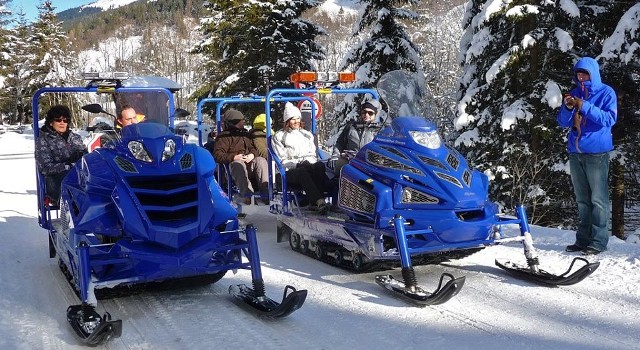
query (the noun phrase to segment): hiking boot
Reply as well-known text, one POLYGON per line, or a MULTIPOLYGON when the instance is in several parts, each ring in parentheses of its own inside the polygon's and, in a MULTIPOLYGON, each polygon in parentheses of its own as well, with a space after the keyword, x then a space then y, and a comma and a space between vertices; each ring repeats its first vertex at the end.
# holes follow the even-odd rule
POLYGON ((318 213, 323 215, 327 213, 328 212, 330 208, 330 204, 325 202, 325 200, 323 199, 318 199, 316 203, 316 210, 318 213))
POLYGON ((574 252, 583 251, 585 248, 579 246, 575 244, 574 244, 567 246, 565 249, 566 252, 574 252))
POLYGON ((596 249, 592 247, 588 247, 583 250, 582 251, 582 255, 596 255, 600 253, 601 251, 596 249))

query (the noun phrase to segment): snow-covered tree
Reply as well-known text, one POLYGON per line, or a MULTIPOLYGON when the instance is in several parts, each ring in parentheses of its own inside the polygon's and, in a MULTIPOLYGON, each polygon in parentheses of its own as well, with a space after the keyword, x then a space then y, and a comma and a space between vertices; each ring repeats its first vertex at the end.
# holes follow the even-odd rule
MULTIPOLYGON (((22 42, 23 49, 29 58, 21 75, 29 79, 24 79, 24 93, 29 99, 37 89, 47 86, 62 86, 67 85, 73 77, 74 68, 72 58, 74 54, 69 49, 66 35, 55 13, 55 8, 50 0, 42 0, 38 6, 38 17, 34 23, 30 25, 28 39, 22 42)), ((45 108, 52 105, 62 103, 72 107, 77 105, 68 101, 69 95, 48 94, 40 100, 41 104, 45 108)), ((27 102, 23 107, 26 118, 32 114, 31 104, 27 102)))
POLYGON ((618 121, 613 131, 616 154, 611 164, 612 234, 620 238, 625 238, 625 209, 626 201, 640 201, 640 166, 640 99, 640 33, 640 3, 633 1, 612 1, 606 8, 606 12, 599 16, 597 20, 608 24, 604 27, 608 30, 603 33, 606 38, 602 44, 601 52, 597 57, 602 64, 603 75, 618 94, 618 121))
MULTIPOLYGON (((360 1, 363 6, 359 17, 354 24, 352 33, 355 43, 343 59, 340 70, 353 70, 356 74, 356 80, 351 86, 362 88, 375 88, 380 77, 388 72, 396 70, 403 70, 416 73, 420 77, 424 77, 419 51, 407 33, 406 27, 401 21, 412 21, 418 18, 418 14, 411 10, 410 6, 417 4, 419 0, 364 0, 360 1)), ((330 131, 331 136, 337 134, 340 127, 350 120, 357 118, 357 107, 363 96, 346 95, 343 101, 336 108, 334 119, 323 121, 323 128, 330 131)))
POLYGON ((35 56, 31 50, 30 39, 31 31, 24 12, 21 9, 17 14, 16 26, 9 30, 6 40, 7 54, 6 58, 7 62, 3 70, 3 73, 5 77, 1 95, 5 98, 2 101, 2 108, 9 123, 15 123, 25 121, 27 114, 30 109, 30 100, 33 90, 30 84, 33 68, 35 65, 35 56))
POLYGON ((570 207, 565 198, 571 198, 568 174, 564 170, 565 149, 562 139, 563 131, 558 128, 555 118, 562 97, 555 78, 570 76, 570 69, 562 69, 572 62, 567 32, 559 27, 556 21, 562 19, 568 24, 571 16, 561 6, 551 2, 531 1, 504 2, 488 1, 472 1, 467 9, 466 32, 461 43, 461 63, 464 69, 461 79, 457 125, 461 132, 456 144, 472 163, 491 177, 491 197, 509 209, 520 203, 528 206, 531 221, 549 220, 562 223, 564 216, 561 209, 570 207), (559 217, 551 218, 554 213, 559 217))
POLYGON ((240 93, 249 94, 263 94, 270 87, 290 87, 289 76, 296 71, 314 69, 313 62, 324 58, 324 49, 315 42, 315 38, 319 35, 325 34, 323 29, 307 21, 300 19, 300 15, 306 10, 318 5, 317 0, 272 0, 268 1, 209 1, 206 5, 211 11, 212 16, 203 21, 201 28, 205 39, 192 50, 205 56, 208 82, 195 94, 199 97, 212 96, 227 96, 240 93))
POLYGON ((453 140, 456 134, 453 124, 456 114, 458 80, 461 70, 458 60, 459 45, 463 29, 461 21, 464 14, 464 5, 460 5, 446 11, 436 11, 431 9, 435 4, 428 7, 422 4, 423 8, 418 10, 420 16, 417 21, 407 23, 410 31, 411 38, 421 52, 421 61, 423 66, 426 82, 433 99, 433 115, 429 116, 447 140, 453 140))
MULTIPOLYGON (((566 131, 558 128, 555 117, 561 104, 562 92, 571 88, 573 63, 581 56, 597 57, 602 52, 602 44, 613 32, 622 12, 612 10, 616 1, 490 1, 469 1, 465 20, 466 32, 461 43, 461 62, 464 70, 461 78, 457 125, 461 133, 456 142, 468 158, 492 177, 491 196, 507 207, 520 203, 527 204, 532 222, 545 223, 571 223, 575 218, 575 207, 568 171, 564 137, 566 131)), ((603 65, 603 77, 607 83, 607 68, 603 65)), ((634 4, 626 3, 626 9, 634 4)))
POLYGON ((38 88, 51 85, 56 86, 65 85, 73 76, 73 62, 72 58, 74 54, 70 52, 66 34, 62 27, 62 23, 57 18, 54 7, 51 0, 43 0, 38 7, 39 13, 37 20, 32 24, 32 33, 30 42, 38 64, 34 68, 34 83, 38 88))
MULTIPOLYGON (((9 40, 8 40, 10 32, 8 27, 12 20, 12 12, 8 6, 11 2, 11 0, 0 0, 0 92, 4 87, 4 82, 6 78, 6 69, 8 68, 9 56, 9 40)), ((3 96, 4 97, 0 97, 0 125, 2 122, 2 110, 4 110, 3 105, 9 104, 7 98, 3 96)))

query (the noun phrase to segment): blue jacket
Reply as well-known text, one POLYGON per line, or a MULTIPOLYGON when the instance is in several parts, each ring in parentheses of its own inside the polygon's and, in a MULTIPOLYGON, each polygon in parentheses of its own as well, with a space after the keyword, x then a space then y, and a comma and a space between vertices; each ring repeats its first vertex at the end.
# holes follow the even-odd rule
POLYGON ((578 85, 569 92, 573 96, 583 99, 581 109, 577 111, 577 106, 573 109, 569 109, 563 104, 556 118, 560 126, 569 128, 568 139, 568 152, 573 153, 601 153, 613 150, 613 143, 611 129, 617 120, 617 98, 614 90, 602 82, 597 61, 589 57, 583 57, 574 65, 574 75, 573 80, 578 85), (583 69, 590 73, 590 80, 581 84, 577 79, 576 70, 583 69), (576 112, 580 113, 584 117, 579 131, 573 127, 573 119, 576 112), (577 147, 576 149, 576 140, 579 136, 577 147))

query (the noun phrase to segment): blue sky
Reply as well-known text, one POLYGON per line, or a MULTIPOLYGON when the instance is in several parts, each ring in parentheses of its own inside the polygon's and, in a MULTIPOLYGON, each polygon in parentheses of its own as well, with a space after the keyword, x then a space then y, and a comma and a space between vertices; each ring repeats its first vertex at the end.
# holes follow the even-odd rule
MULTIPOLYGON (((41 3, 42 0, 12 0, 10 7, 13 10, 14 14, 18 12, 19 8, 22 7, 29 21, 33 21, 37 18, 38 12, 37 6, 41 3)), ((97 0, 51 0, 52 4, 55 8, 56 13, 63 11, 67 9, 77 7, 83 5, 89 4, 94 2, 97 0)))

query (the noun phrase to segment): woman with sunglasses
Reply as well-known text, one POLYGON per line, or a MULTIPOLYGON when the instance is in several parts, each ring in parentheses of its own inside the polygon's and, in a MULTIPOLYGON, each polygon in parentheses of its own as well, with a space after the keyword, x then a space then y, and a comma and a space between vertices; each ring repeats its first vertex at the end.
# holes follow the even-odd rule
POLYGON ((370 100, 362 103, 360 107, 359 121, 353 121, 347 124, 342 130, 334 146, 333 154, 337 159, 334 171, 337 177, 339 176, 341 168, 348 163, 350 159, 358 152, 361 147, 372 141, 379 130, 378 120, 377 116, 381 106, 379 100, 370 100))
POLYGON ((44 176, 45 180, 46 195, 45 199, 52 205, 56 205, 60 197, 61 183, 63 179, 72 167, 86 152, 86 148, 80 136, 72 132, 69 128, 69 123, 71 119, 71 113, 68 107, 61 105, 57 105, 50 108, 46 115, 45 123, 41 128, 35 147, 35 158, 38 171, 44 176))

